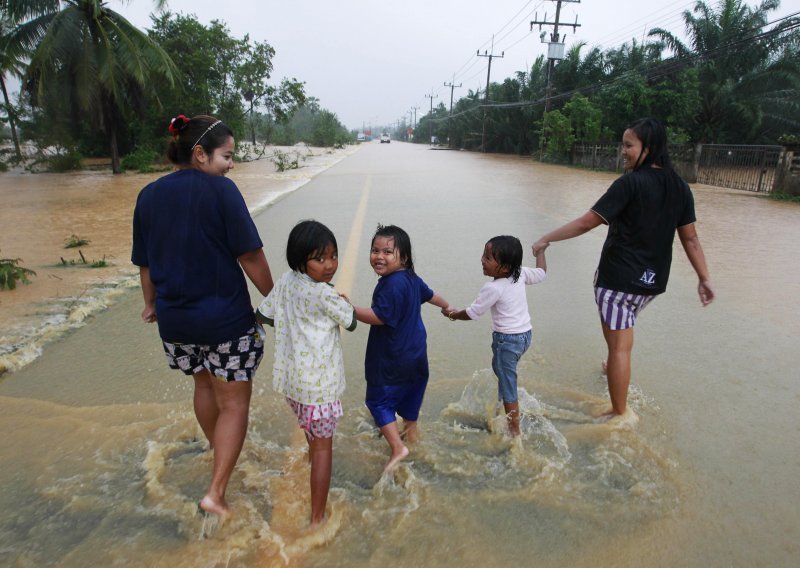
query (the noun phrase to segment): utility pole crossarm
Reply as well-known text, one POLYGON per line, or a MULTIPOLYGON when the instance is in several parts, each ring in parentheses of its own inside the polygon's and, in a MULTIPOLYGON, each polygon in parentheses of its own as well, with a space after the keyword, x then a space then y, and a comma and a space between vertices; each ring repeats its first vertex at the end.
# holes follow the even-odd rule
POLYGON ((564 38, 559 33, 559 26, 572 27, 574 33, 577 27, 582 26, 577 21, 577 15, 574 23, 565 23, 560 21, 560 15, 562 3, 580 3, 580 0, 551 0, 556 2, 556 13, 554 21, 548 21, 546 13, 544 20, 538 20, 538 13, 535 20, 530 22, 531 31, 534 25, 538 25, 540 30, 545 26, 553 26, 553 31, 550 35, 550 41, 545 41, 547 34, 543 31, 540 36, 541 41, 548 44, 548 65, 545 96, 545 107, 544 112, 547 113, 550 108, 550 100, 552 85, 552 78, 556 61, 564 59, 564 38))

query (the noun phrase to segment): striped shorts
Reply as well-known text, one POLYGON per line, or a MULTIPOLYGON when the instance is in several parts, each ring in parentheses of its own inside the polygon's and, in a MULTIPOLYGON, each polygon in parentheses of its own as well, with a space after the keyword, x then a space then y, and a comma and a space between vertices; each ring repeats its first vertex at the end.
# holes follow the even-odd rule
POLYGON ((641 295, 616 291, 595 286, 595 297, 601 320, 610 330, 624 330, 634 326, 637 314, 645 308, 656 296, 652 295, 641 295))

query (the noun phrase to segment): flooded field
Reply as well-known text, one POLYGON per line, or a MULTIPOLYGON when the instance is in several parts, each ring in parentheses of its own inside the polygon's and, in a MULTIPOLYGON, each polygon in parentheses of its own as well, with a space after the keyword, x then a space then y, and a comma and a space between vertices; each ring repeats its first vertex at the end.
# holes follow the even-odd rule
MULTIPOLYGON (((104 308, 128 286, 138 286, 138 271, 130 262, 132 212, 137 195, 144 185, 163 174, 128 174, 113 176, 109 170, 60 174, 3 173, 0 177, 0 258, 22 258, 20 265, 36 272, 29 285, 20 285, 15 291, 0 293, 0 373, 20 368, 39 356, 42 346, 83 322, 88 315, 104 308), (85 245, 69 249, 64 246, 73 237, 90 241, 85 245), (100 267, 92 267, 92 263, 105 264, 100 267)), ((231 176, 238 184, 252 212, 256 214, 284 195, 298 188, 314 176, 357 148, 333 151, 329 149, 299 146, 279 149, 298 160, 300 169, 277 172, 273 163, 267 158, 237 165, 231 176)))

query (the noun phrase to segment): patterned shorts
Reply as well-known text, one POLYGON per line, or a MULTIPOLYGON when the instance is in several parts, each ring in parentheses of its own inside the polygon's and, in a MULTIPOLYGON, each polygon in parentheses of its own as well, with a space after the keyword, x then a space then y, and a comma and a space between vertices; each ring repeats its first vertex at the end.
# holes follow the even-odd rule
POLYGON ((338 421, 343 415, 343 411, 341 401, 337 400, 331 403, 326 403, 319 405, 311 405, 300 403, 286 396, 287 402, 298 419, 299 425, 308 435, 311 439, 318 438, 332 438, 335 432, 338 421))
POLYGON ((640 295, 616 291, 599 287, 595 287, 595 297, 601 320, 611 330, 622 330, 634 327, 636 316, 657 296, 651 295, 640 295))
POLYGON ((230 381, 250 381, 258 367, 263 356, 264 348, 264 331, 260 325, 256 325, 240 338, 215 345, 186 344, 163 342, 164 349, 170 368, 181 370, 185 375, 191 375, 206 369, 221 380, 230 381))

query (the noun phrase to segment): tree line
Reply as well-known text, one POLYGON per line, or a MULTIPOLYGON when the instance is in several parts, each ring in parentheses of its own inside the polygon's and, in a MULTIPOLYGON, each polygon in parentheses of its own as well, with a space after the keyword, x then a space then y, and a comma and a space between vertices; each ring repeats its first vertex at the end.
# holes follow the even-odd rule
MULTIPOLYGON (((205 26, 194 16, 161 11, 152 16, 150 29, 141 31, 100 0, 0 0, 0 90, 3 96, 3 112, 14 147, 10 161, 21 161, 20 140, 30 140, 39 148, 56 148, 65 167, 80 161, 80 156, 110 156, 113 172, 122 172, 125 156, 132 164, 152 162, 162 153, 168 117, 181 113, 187 115, 210 114, 218 117, 255 146, 257 141, 293 144, 301 140, 315 145, 332 146, 350 142, 352 137, 333 113, 320 107, 318 100, 306 95, 304 83, 293 77, 271 82, 275 50, 269 43, 233 37, 225 23, 217 19, 205 26), (7 89, 7 78, 14 76, 22 82, 18 100, 12 102, 7 89)), ((157 10, 164 9, 164 0, 153 3, 157 10)))
MULTIPOLYGON (((657 116, 667 124, 671 143, 800 144, 800 18, 793 15, 770 24, 769 15, 779 7, 779 0, 765 0, 753 8, 738 0, 721 0, 714 6, 702 1, 683 13, 687 43, 668 30, 657 27, 649 31, 647 43, 632 42, 610 49, 590 48, 581 42, 571 47, 554 69, 548 90, 548 61, 541 55, 529 69, 488 87, 488 104, 484 104, 484 94, 472 90, 453 106, 452 114, 442 103, 418 122, 414 142, 429 143, 429 134, 456 147, 517 154, 537 153, 552 161, 566 160, 573 143, 617 143, 627 124, 642 116, 657 116)), ((403 136, 406 125, 401 125, 394 135, 403 136)))

